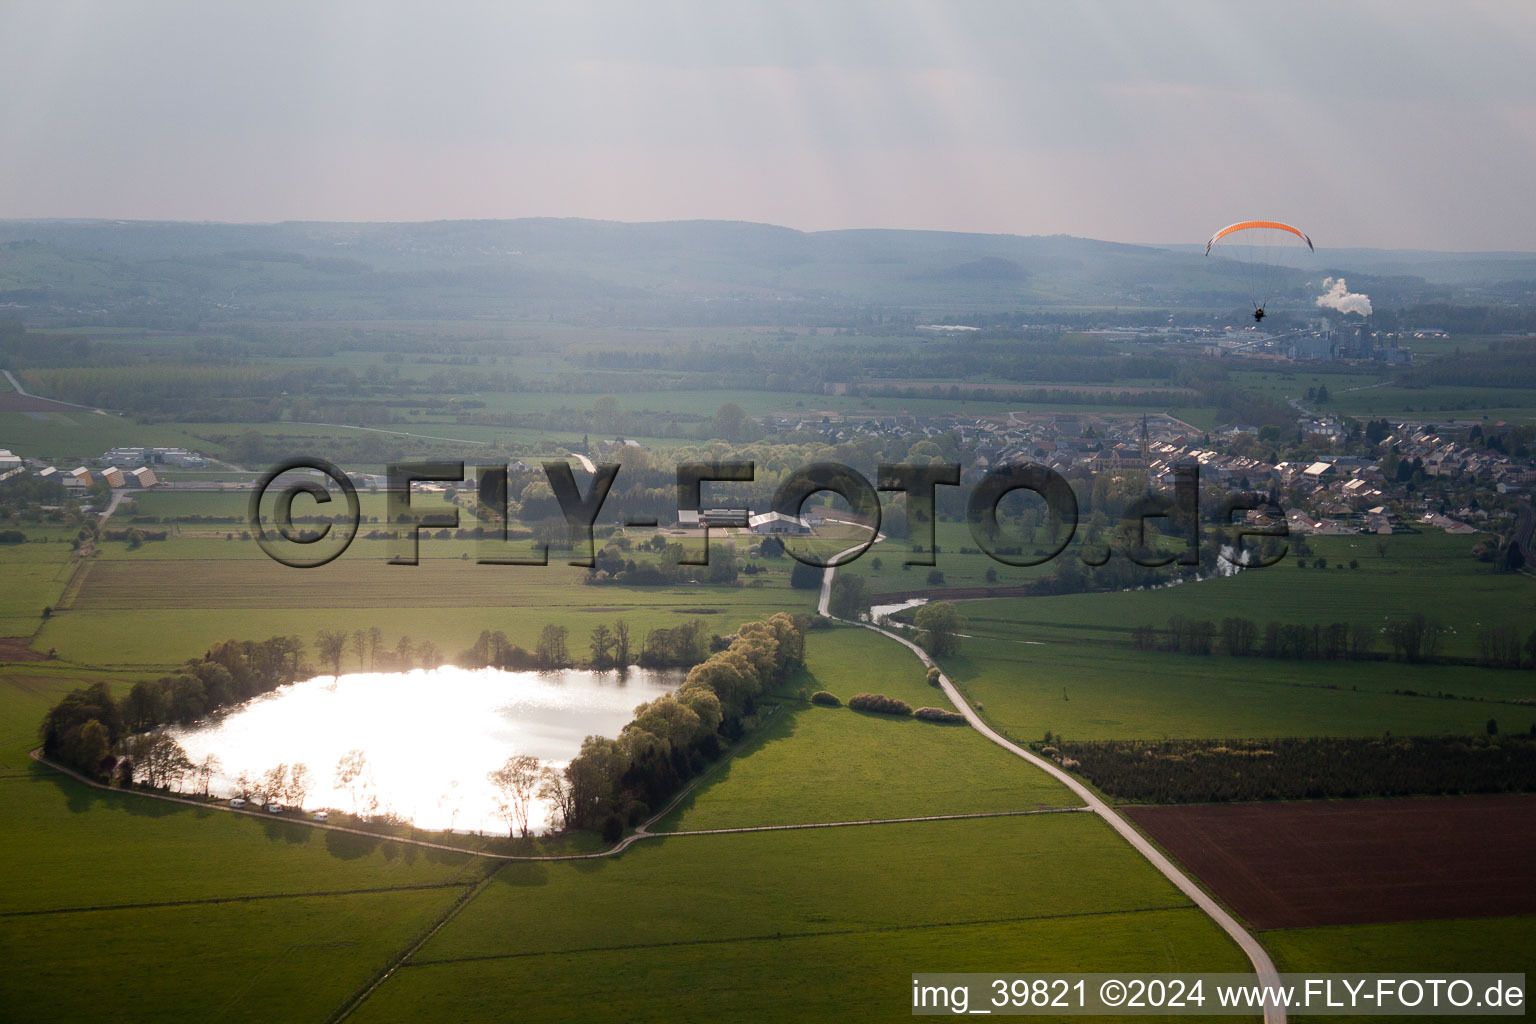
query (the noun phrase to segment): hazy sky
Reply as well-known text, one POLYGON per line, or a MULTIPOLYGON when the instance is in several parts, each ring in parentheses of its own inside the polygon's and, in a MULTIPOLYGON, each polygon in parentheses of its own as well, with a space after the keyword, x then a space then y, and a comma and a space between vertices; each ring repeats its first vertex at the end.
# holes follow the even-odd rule
POLYGON ((0 0, 0 216, 210 220, 409 220, 573 216, 628 220, 711 218, 762 221, 803 229, 891 227, 1084 236, 1127 241, 1202 241, 1217 226, 1253 215, 1294 220, 1321 246, 1536 250, 1536 3, 1122 2, 745 2, 585 4, 35 2, 0 0))

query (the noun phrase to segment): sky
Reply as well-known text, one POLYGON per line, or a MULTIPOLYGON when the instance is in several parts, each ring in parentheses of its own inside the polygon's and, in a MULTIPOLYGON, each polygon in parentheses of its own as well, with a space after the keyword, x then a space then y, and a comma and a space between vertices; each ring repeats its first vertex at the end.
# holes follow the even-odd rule
POLYGON ((1296 222, 1322 247, 1536 251, 1536 207, 1530 183, 1536 163, 1536 3, 1083 1, 849 0, 541 4, 95 2, 4 0, 0 4, 0 218, 76 217, 253 222, 292 220, 401 221, 559 216, 633 221, 709 219, 760 221, 799 229, 900 228, 1079 236, 1130 242, 1200 242, 1225 223, 1255 217, 1296 222))

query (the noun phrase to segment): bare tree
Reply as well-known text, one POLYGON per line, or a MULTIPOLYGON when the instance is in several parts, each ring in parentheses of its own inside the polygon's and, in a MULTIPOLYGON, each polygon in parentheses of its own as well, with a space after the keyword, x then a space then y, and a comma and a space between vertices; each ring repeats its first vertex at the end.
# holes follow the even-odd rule
POLYGON ((352 632, 351 639, 352 649, 358 660, 360 672, 366 668, 364 657, 368 644, 367 632, 360 628, 352 632))
POLYGON ((606 669, 612 662, 612 653, 615 642, 612 632, 606 624, 600 622, 591 632, 589 645, 593 669, 606 669))
POLYGON ((339 676, 340 663, 348 641, 348 636, 345 631, 325 629, 318 632, 316 640, 316 648, 321 658, 332 666, 333 675, 339 676))
POLYGON ((280 763, 263 774, 260 786, 260 792, 265 798, 265 802, 275 802, 283 800, 288 783, 289 769, 287 763, 280 763))
POLYGON ((299 762, 290 766, 288 781, 284 791, 285 802, 302 809, 305 798, 312 786, 312 776, 306 764, 299 762))
POLYGON ((621 670, 627 668, 631 663, 631 637, 630 630, 626 622, 622 620, 616 620, 613 631, 614 646, 613 657, 613 663, 621 670))
POLYGON ((449 790, 441 794, 437 802, 440 808, 447 809, 450 817, 449 831, 453 831, 457 815, 462 808, 462 795, 459 788, 461 784, 456 779, 451 781, 449 790))
POLYGON ((486 776, 498 790, 498 812, 508 820, 510 834, 515 835, 519 830, 524 837, 529 836, 529 807, 540 776, 540 761, 532 755, 515 755, 507 759, 502 767, 491 772, 486 776))
POLYGON ((205 797, 209 796, 210 785, 212 776, 217 773, 221 766, 220 760, 215 754, 209 753, 197 764, 196 773, 201 790, 201 794, 205 797))
POLYGON ((369 654, 369 667, 371 671, 376 663, 376 657, 383 640, 381 628, 374 626, 369 628, 367 641, 369 654))
POLYGON ((353 749, 339 759, 335 774, 335 787, 347 790, 352 799, 354 815, 359 812, 359 800, 360 790, 366 786, 362 779, 368 768, 366 757, 362 750, 353 749))
POLYGON ((141 777, 151 788, 169 788, 179 784, 185 776, 194 771, 195 767, 180 744, 164 733, 155 733, 136 738, 132 743, 130 757, 135 777, 141 777))
POLYGON ((571 822, 573 802, 572 788, 566 775, 549 766, 543 766, 539 773, 540 783, 537 793, 538 797, 550 803, 558 816, 561 828, 568 828, 571 822))

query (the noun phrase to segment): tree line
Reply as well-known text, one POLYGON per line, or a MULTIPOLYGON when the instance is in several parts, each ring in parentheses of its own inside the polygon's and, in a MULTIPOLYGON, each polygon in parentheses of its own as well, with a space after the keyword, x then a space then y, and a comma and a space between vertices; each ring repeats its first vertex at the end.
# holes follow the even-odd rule
POLYGON ((39 730, 44 754, 82 773, 99 776, 109 775, 118 764, 114 751, 126 736, 173 723, 188 724, 219 708, 236 704, 295 680, 300 672, 303 644, 298 638, 279 636, 263 641, 228 641, 213 645, 201 660, 190 660, 181 672, 154 680, 138 680, 121 700, 114 698, 104 682, 71 691, 46 713, 39 730))
MULTIPOLYGON (((1441 656, 1441 646, 1450 629, 1421 611, 1377 626, 1339 621, 1326 624, 1268 622, 1263 625, 1244 617, 1226 617, 1219 622, 1173 615, 1164 630, 1148 624, 1133 629, 1131 643, 1138 650, 1189 654, 1300 660, 1390 660, 1418 664, 1450 660, 1441 656), (1391 653, 1376 653, 1377 644, 1384 640, 1391 653)), ((1526 636, 1512 623, 1480 629, 1478 664, 1494 667, 1536 667, 1536 630, 1526 636)))
POLYGON ((588 736, 563 773, 542 772, 539 795, 551 803, 563 828, 599 829, 610 842, 618 839, 627 824, 636 824, 724 753, 730 741, 739 738, 757 709, 758 698, 786 680, 803 662, 805 625, 783 612, 766 619, 743 624, 722 650, 715 651, 691 669, 681 687, 636 708, 635 717, 615 738, 588 736))
POLYGON ((1052 742, 1032 744, 1038 751, 1079 772, 1107 794, 1117 799, 1161 803, 1342 798, 1536 791, 1536 730, 1527 735, 1501 736, 1493 719, 1485 736, 1346 738, 1296 738, 1253 740, 1203 740, 1052 742))

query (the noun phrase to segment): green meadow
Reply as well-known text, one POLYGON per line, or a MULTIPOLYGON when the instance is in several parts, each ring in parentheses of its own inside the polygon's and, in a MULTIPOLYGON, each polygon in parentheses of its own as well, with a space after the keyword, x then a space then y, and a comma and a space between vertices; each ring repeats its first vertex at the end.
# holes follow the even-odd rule
POLYGON ((1186 906, 1187 899, 1123 843, 1105 823, 1088 814, 1056 814, 773 832, 677 836, 639 842, 617 858, 561 863, 511 863, 486 889, 420 951, 419 961, 536 954, 804 934, 862 931, 1112 913, 1186 906))
POLYGON ((1266 932, 1261 935, 1281 971, 1388 972, 1392 971, 1531 972, 1536 968, 1536 917, 1518 917, 1406 922, 1293 929, 1266 932))
POLYGON ((329 896, 291 896, 257 902, 184 905, 9 918, 0 927, 0 954, 8 965, 0 977, 0 1001, 9 1019, 57 1021, 103 1019, 150 1024, 171 1021, 247 1021, 260 1024, 277 1020, 319 1019, 364 984, 401 943, 428 927, 461 890, 379 892, 329 896))
POLYGON ((1066 788, 968 728, 817 706, 784 706, 737 757, 722 767, 651 831, 680 831, 939 815, 1017 811, 1075 805, 1077 801, 1066 788))
MULTIPOLYGON (((905 928, 733 940, 409 965, 396 972, 361 1008, 354 1019, 369 1024, 389 1021, 498 1022, 517 1012, 542 1021, 584 1024, 600 1017, 625 1020, 765 1020, 819 1024, 826 1021, 887 1022, 911 1013, 910 974, 919 971, 972 971, 982 965, 1001 971, 1168 971, 1181 969, 1244 970, 1240 952, 1226 944, 1198 909, 1172 909, 975 924, 917 925, 905 928)), ((744 914, 757 908, 737 905, 744 914)))
POLYGON ((1461 667, 1301 662, 1137 652, 1118 640, 1065 639, 1033 642, 971 639, 959 658, 941 660, 948 674, 992 724, 1017 740, 1038 740, 1048 731, 1074 739, 1219 738, 1334 735, 1482 734, 1490 717, 1497 719, 1501 731, 1524 731, 1536 722, 1536 706, 1509 702, 1529 698, 1535 688, 1528 672, 1461 667), (1448 699, 1432 696, 1440 692, 1477 699, 1448 699), (1419 696, 1392 693, 1392 689, 1416 689, 1419 696))
POLYGON ((3 583, 0 587, 0 637, 30 636, 42 622, 43 608, 57 605, 74 569, 72 533, 59 528, 22 525, 18 528, 28 537, 25 543, 0 545, 0 561, 3 565, 3 583))
POLYGON ((921 706, 951 707, 941 690, 925 684, 925 668, 912 652, 867 629, 814 630, 807 638, 805 669, 791 681, 778 709, 735 757, 717 770, 651 830, 678 831, 1024 810, 1078 805, 1070 791, 968 728, 804 703, 804 695, 821 689, 845 700, 863 690, 882 693, 921 706))

